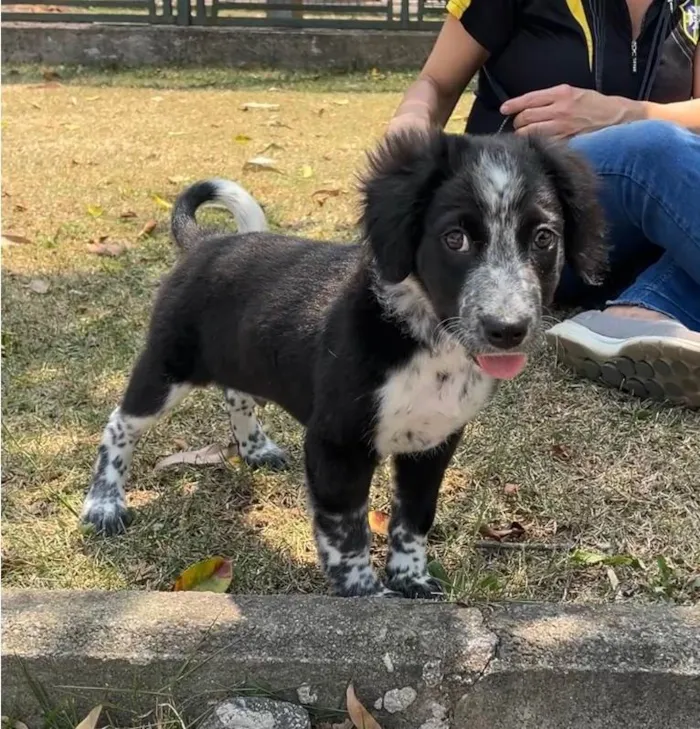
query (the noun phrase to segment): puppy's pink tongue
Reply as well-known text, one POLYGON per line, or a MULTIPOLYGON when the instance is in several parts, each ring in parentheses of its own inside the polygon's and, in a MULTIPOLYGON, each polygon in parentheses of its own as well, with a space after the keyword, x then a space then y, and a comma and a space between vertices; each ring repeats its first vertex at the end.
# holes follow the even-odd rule
POLYGON ((480 368, 488 375, 496 379, 501 379, 505 380, 513 378, 522 372, 527 362, 527 356, 523 354, 491 354, 489 355, 477 355, 476 360, 480 368))

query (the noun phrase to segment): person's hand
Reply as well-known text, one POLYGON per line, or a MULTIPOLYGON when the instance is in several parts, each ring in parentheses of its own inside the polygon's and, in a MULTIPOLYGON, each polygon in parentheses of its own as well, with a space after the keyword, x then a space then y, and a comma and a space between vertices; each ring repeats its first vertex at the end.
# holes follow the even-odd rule
POLYGON ((509 100, 502 105, 501 110, 502 115, 515 117, 513 121, 515 132, 519 134, 540 134, 557 138, 566 138, 640 118, 639 111, 635 102, 619 97, 606 96, 596 91, 577 88, 566 85, 561 85, 547 89, 531 92, 509 100))
POLYGON ((406 112, 398 115, 392 118, 387 127, 386 132, 386 136, 390 136, 394 134, 399 134, 405 131, 415 131, 428 132, 431 128, 430 120, 423 115, 406 112))

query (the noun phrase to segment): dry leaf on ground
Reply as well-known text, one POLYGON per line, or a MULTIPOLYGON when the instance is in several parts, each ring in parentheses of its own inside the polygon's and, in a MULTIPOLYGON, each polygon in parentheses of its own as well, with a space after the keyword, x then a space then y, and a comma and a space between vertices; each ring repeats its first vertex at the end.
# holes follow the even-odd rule
POLYGON ((238 452, 235 446, 231 445, 223 447, 219 444, 211 444, 200 449, 192 451, 183 451, 168 456, 158 461, 154 467, 154 472, 179 464, 196 465, 202 465, 221 464, 237 457, 238 452))
POLYGON ((232 560, 216 556, 192 565, 182 572, 175 582, 174 591, 199 591, 221 593, 225 593, 231 583, 233 577, 232 560))
POLYGON ((147 221, 139 232, 137 236, 139 238, 147 237, 151 235, 155 230, 157 226, 157 221, 152 219, 147 221))
POLYGON ((30 239, 22 235, 8 232, 2 232, 2 241, 3 245, 16 245, 31 244, 32 242, 30 239))
POLYGON ((384 536, 388 536, 388 529, 390 516, 382 511, 369 511, 368 518, 370 530, 373 534, 384 536))
POLYGON ((74 728, 76 729, 95 729, 100 716, 102 710, 102 706, 98 705, 92 709, 88 715, 74 728))
POLYGON ((126 249, 124 245, 116 242, 108 242, 102 239, 98 241, 92 241, 87 245, 87 249, 90 253, 101 256, 110 257, 117 257, 122 255, 126 249))
POLYGON ((99 205, 87 205, 87 211, 89 215, 95 218, 102 216, 105 210, 99 205))
POLYGON ((497 541, 501 541, 509 537, 518 538, 525 534, 525 529, 519 522, 512 522, 508 528, 496 528, 490 525, 482 524, 479 528, 479 533, 486 538, 493 539, 497 541))
POLYGON ((323 206, 328 199, 332 197, 336 197, 340 195, 342 191, 340 188, 334 187, 327 188, 322 188, 314 191, 311 196, 314 201, 320 206, 323 206))
POLYGON ((311 178, 313 175, 313 170, 311 166, 309 165, 303 165, 301 169, 301 176, 306 179, 311 178))
POLYGON ((271 158, 261 156, 257 156, 247 161, 242 168, 245 170, 255 170, 259 171, 266 170, 275 172, 281 174, 283 174, 280 169, 275 165, 277 165, 276 161, 271 158))
POLYGON ((239 134, 234 137, 234 141, 241 144, 245 144, 253 139, 249 136, 245 134, 239 134))
POLYGON ((122 219, 129 219, 136 218, 137 216, 136 212, 135 212, 131 210, 127 210, 120 213, 119 218, 122 219))
POLYGON ((50 289, 50 283, 43 279, 34 279, 29 282, 28 287, 32 292, 39 294, 46 294, 50 289))
POLYGON ((346 695, 347 711, 356 729, 381 729, 381 727, 375 719, 370 714, 367 710, 359 701, 356 696, 352 682, 347 687, 346 695))
POLYGON ((169 210, 174 206, 169 202, 158 195, 153 193, 152 197, 153 201, 160 207, 165 210, 169 210))
POLYGON ((271 103, 248 102, 243 104, 240 108, 244 111, 256 110, 267 111, 276 111, 280 109, 280 104, 271 103))

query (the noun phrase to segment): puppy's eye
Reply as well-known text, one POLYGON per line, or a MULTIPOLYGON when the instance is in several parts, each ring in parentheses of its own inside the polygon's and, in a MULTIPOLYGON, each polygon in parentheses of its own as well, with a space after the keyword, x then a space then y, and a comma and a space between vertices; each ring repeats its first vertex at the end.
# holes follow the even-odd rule
POLYGON ((442 242, 449 248, 454 251, 461 252, 465 252, 469 250, 470 246, 470 242, 468 237, 464 231, 456 228, 448 231, 442 235, 442 242))
POLYGON ((535 234, 532 240, 533 247, 541 250, 545 250, 551 248, 556 243, 557 237, 556 233, 550 229, 546 228, 540 228, 535 234))

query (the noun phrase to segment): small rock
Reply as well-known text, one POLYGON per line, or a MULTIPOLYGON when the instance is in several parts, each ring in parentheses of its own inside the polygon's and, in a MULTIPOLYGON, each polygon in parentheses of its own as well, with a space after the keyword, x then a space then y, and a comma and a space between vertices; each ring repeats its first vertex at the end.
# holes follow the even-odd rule
POLYGON ((434 661, 429 661, 424 664, 422 672, 422 676, 423 680, 428 687, 438 687, 442 681, 442 677, 441 660, 436 660, 434 661))
POLYGON ((310 729, 310 720, 306 711, 301 707, 291 703, 261 697, 243 696, 223 701, 217 705, 207 719, 200 725, 200 729, 310 729))
POLYGON ((386 653, 383 657, 383 662, 386 668, 389 673, 393 673, 394 669, 394 667, 393 662, 389 653, 386 653))
POLYGON ((383 709, 392 714, 403 711, 415 701, 417 694, 415 690, 408 686, 401 689, 393 689, 385 693, 383 703, 383 709))
POLYGON ((447 711, 445 707, 435 702, 432 702, 430 709, 432 717, 424 722, 418 729, 449 729, 449 722, 447 718, 447 711))
POLYGON ((318 694, 312 691, 310 684, 304 682, 297 690, 297 695, 300 703, 307 705, 311 705, 315 704, 318 700, 318 694))
POLYGON ((383 701, 382 696, 375 701, 373 705, 376 710, 382 710, 383 706, 383 701))

